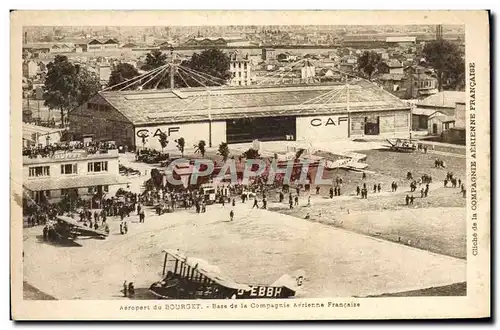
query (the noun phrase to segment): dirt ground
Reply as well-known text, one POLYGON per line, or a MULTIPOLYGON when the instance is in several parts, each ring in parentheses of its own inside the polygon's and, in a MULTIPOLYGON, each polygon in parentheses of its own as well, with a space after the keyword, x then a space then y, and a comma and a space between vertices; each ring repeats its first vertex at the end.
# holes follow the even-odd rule
POLYGON ((177 248, 189 255, 202 258, 219 267, 238 282, 247 283, 270 284, 284 274, 303 268, 307 275, 305 290, 297 295, 303 297, 364 296, 407 291, 452 284, 465 281, 466 275, 465 261, 362 235, 262 209, 251 209, 251 204, 238 203, 234 209, 236 216, 233 222, 228 221, 229 206, 211 205, 207 211, 210 216, 189 211, 182 211, 153 217, 149 211, 144 224, 138 224, 135 215, 130 222, 128 235, 120 235, 118 231, 119 219, 110 219, 111 235, 105 240, 77 240, 77 246, 56 246, 40 241, 41 227, 25 229, 24 260, 24 275, 26 281, 40 290, 58 299, 122 299, 120 292, 123 280, 133 281, 139 293, 144 293, 149 285, 157 279, 162 267, 162 248, 177 248))

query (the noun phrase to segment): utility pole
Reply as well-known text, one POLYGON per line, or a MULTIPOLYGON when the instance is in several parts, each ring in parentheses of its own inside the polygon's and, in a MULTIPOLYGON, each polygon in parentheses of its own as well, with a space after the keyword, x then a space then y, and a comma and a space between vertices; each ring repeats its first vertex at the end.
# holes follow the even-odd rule
POLYGON ((170 68, 170 86, 172 90, 173 90, 175 86, 174 79, 175 70, 174 61, 174 49, 172 45, 170 48, 171 59, 170 68))
POLYGON ((213 147, 212 146, 212 127, 211 108, 211 92, 209 88, 210 87, 207 87, 208 101, 208 110, 209 128, 209 148, 213 147))
POLYGON ((348 77, 346 73, 346 96, 347 106, 348 124, 348 138, 349 138, 351 134, 350 133, 350 93, 349 88, 348 77))

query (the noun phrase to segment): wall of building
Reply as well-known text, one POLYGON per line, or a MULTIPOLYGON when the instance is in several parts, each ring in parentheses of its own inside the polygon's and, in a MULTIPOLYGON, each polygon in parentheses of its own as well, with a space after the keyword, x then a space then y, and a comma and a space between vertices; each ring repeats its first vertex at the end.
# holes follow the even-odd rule
POLYGON ((310 141, 328 141, 348 138, 348 117, 346 113, 345 115, 319 116, 297 117, 296 120, 296 139, 299 141, 303 140, 310 141))
POLYGON ((410 109, 406 110, 389 111, 371 112, 366 112, 354 113, 350 115, 350 133, 351 137, 356 136, 361 136, 365 135, 364 129, 365 127, 365 118, 374 121, 378 118, 379 120, 379 135, 389 135, 400 133, 409 132, 410 122, 410 109))
POLYGON ((96 141, 114 140, 119 145, 127 145, 130 149, 134 144, 135 138, 133 125, 126 117, 116 110, 99 95, 96 95, 81 106, 74 109, 69 113, 70 131, 79 134, 93 134, 96 141), (97 109, 88 106, 90 104, 98 104, 97 109))
POLYGON ((211 123, 211 129, 209 122, 191 123, 186 123, 163 125, 156 125, 137 127, 135 129, 135 141, 137 148, 143 148, 142 136, 146 136, 146 141, 144 147, 158 150, 162 150, 159 140, 159 135, 162 131, 167 134, 169 142, 164 150, 165 152, 178 151, 175 140, 181 137, 185 138, 185 148, 190 149, 201 140, 205 140, 207 147, 209 146, 210 134, 210 129, 211 133, 212 146, 214 147, 218 146, 221 142, 226 142, 226 121, 215 121, 211 123))
POLYGON ((455 127, 460 128, 465 128, 466 124, 466 110, 465 103, 456 103, 455 114, 455 127))
POLYGON ((43 162, 38 162, 38 159, 31 161, 29 159, 23 162, 23 178, 30 180, 45 179, 49 178, 55 180, 63 178, 74 178, 76 179, 90 175, 94 176, 114 174, 118 175, 119 171, 117 150, 109 151, 109 156, 104 156, 107 154, 100 154, 93 157, 86 157, 84 151, 80 152, 75 152, 58 155, 56 154, 54 158, 43 158, 43 162), (50 166, 50 176, 30 177, 29 174, 29 168, 37 166, 50 166), (100 162, 105 160, 107 163, 107 171, 103 172, 88 172, 88 163, 93 162, 100 162), (77 174, 65 174, 61 173, 61 165, 65 165, 68 164, 75 164, 77 168, 77 174))
POLYGON ((246 86, 251 84, 251 66, 249 61, 230 61, 230 72, 234 75, 230 82, 230 86, 246 86))

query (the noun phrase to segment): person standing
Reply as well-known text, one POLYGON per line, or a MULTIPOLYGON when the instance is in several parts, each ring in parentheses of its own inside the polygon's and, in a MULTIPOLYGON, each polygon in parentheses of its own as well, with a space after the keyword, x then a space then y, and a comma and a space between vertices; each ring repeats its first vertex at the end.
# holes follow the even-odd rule
POLYGON ((232 202, 232 206, 235 207, 235 200, 233 197, 232 202))
POLYGON ((261 208, 266 209, 267 209, 267 199, 264 197, 262 201, 263 203, 263 207, 261 208))
POLYGON ((360 190, 359 184, 356 189, 356 195, 359 196, 360 194, 361 188, 360 190))
POLYGON ((408 194, 407 194, 405 198, 406 205, 409 205, 409 202, 410 198, 408 194))
POLYGON ((380 182, 377 186, 378 193, 382 192, 381 191, 381 186, 380 182))
POLYGON ((332 186, 329 191, 329 195, 332 200, 333 196, 334 192, 332 186))
POLYGON ((311 196, 308 196, 308 200, 307 205, 309 208, 311 205, 311 196))
POLYGON ((295 206, 298 206, 299 204, 299 199, 298 194, 297 197, 296 195, 294 199, 295 201, 295 206))
POLYGON ((256 207, 258 208, 258 201, 257 197, 255 197, 254 202, 252 208, 252 209, 256 207))
POLYGON ((414 201, 414 197, 412 194, 410 197, 410 204, 413 205, 414 201))
POLYGON ((125 298, 126 297, 128 296, 128 290, 127 281, 125 280, 123 284, 123 290, 122 290, 125 298))
POLYGON ((320 186, 318 186, 320 185, 316 186, 316 195, 319 195, 320 191, 320 186))
POLYGON ((424 192, 424 196, 427 197, 429 190, 429 184, 426 184, 426 187, 424 192))
POLYGON ((425 195, 424 189, 425 188, 421 188, 421 198, 424 198, 424 193, 425 195))
POLYGON ((374 184, 373 189, 373 193, 376 193, 377 191, 377 186, 378 185, 374 184))
POLYGON ((234 212, 232 209, 230 212, 230 221, 233 221, 234 217, 234 212))

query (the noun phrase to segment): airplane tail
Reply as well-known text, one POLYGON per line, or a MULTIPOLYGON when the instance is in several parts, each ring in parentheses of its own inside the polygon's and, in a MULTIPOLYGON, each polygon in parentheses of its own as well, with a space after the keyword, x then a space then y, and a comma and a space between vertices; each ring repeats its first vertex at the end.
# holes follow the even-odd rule
POLYGON ((305 271, 301 270, 297 270, 290 274, 286 274, 282 276, 271 285, 274 286, 278 286, 276 287, 282 286, 286 287, 296 292, 302 290, 305 278, 305 271))

